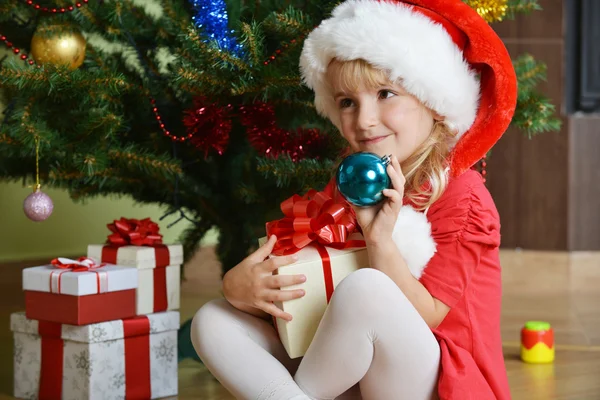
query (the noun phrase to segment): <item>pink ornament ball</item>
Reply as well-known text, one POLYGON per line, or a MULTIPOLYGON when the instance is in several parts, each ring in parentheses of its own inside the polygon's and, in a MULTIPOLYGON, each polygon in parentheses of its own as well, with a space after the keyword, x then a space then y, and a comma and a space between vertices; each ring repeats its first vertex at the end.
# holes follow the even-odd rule
POLYGON ((54 206, 52 200, 48 195, 44 193, 38 188, 36 191, 32 193, 24 200, 23 207, 24 212, 27 217, 31 220, 37 222, 44 221, 52 214, 54 206))

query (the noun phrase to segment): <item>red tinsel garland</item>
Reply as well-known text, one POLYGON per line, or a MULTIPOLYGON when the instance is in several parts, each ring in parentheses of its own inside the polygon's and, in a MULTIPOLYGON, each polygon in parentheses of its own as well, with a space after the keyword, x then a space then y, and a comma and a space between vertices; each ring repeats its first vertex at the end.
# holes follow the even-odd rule
POLYGON ((224 107, 207 101, 204 97, 199 97, 194 100, 194 108, 185 111, 183 122, 187 129, 188 135, 192 135, 189 141, 204 152, 206 158, 210 150, 213 149, 221 156, 228 145, 230 132, 232 128, 231 115, 233 108, 231 104, 224 107))
POLYGON ((241 117, 242 124, 247 128, 248 138, 255 149, 260 153, 271 158, 277 158, 282 155, 288 155, 295 162, 302 159, 309 158, 319 158, 320 152, 325 144, 326 137, 320 133, 318 129, 311 129, 299 128, 294 131, 289 131, 278 127, 276 123, 276 119, 274 107, 270 104, 264 103, 256 103, 249 106, 244 106, 240 107, 241 117))
MULTIPOLYGON (((294 132, 277 127, 274 106, 267 103, 258 102, 253 104, 239 107, 239 115, 242 125, 246 127, 249 141, 254 148, 261 154, 270 158, 276 158, 282 155, 288 155, 294 162, 307 158, 318 158, 326 142, 326 137, 320 133, 318 129, 297 128, 294 132)), ((184 123, 191 141, 196 147, 203 151, 206 157, 212 148, 221 156, 228 145, 232 125, 231 121, 234 116, 232 105, 222 106, 209 102, 205 97, 200 97, 194 100, 194 108, 185 111, 184 123)))

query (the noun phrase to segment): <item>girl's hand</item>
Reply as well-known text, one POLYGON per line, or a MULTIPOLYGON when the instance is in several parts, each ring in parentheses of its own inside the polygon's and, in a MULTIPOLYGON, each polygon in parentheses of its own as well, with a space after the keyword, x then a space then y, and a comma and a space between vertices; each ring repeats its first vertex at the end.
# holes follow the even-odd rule
POLYGON ((243 311, 247 311, 249 307, 261 310, 275 317, 290 321, 293 316, 284 312, 273 304, 274 301, 285 301, 303 297, 305 293, 301 290, 280 290, 280 288, 305 282, 306 278, 304 275, 273 275, 272 273, 280 267, 294 263, 297 259, 297 255, 290 255, 266 259, 271 253, 277 239, 273 234, 266 243, 233 268, 227 272, 223 278, 223 291, 226 299, 235 307, 243 311))
POLYGON ((357 217, 357 221, 361 227, 366 242, 372 244, 377 244, 383 241, 390 239, 403 202, 405 179, 398 161, 396 157, 392 155, 390 164, 387 167, 387 172, 391 180, 392 188, 383 190, 383 194, 386 198, 383 202, 377 205, 369 207, 364 207, 352 206, 357 217))

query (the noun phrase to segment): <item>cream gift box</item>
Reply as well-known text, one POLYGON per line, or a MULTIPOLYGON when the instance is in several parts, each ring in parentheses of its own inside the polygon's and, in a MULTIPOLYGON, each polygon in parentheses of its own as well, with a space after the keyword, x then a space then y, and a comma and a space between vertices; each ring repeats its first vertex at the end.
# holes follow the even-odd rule
POLYGON ((178 390, 177 357, 177 330, 179 326, 179 312, 169 311, 150 315, 81 326, 64 325, 27 319, 22 312, 11 314, 11 329, 14 334, 14 396, 18 398, 45 398, 69 400, 132 398, 158 398, 176 395, 178 390))
MULTIPOLYGON (((280 275, 305 275, 307 279, 304 283, 287 287, 283 290, 304 289, 306 293, 303 297, 289 301, 273 303, 279 308, 293 316, 292 321, 286 321, 279 318, 275 319, 277 330, 281 341, 290 357, 295 358, 303 356, 311 343, 334 289, 346 276, 359 269, 369 266, 368 254, 365 247, 340 250, 326 247, 330 262, 330 267, 323 263, 322 257, 314 245, 310 245, 295 253, 300 258, 294 263, 280 268, 275 272, 280 275)), ((354 234, 348 239, 357 241, 362 238, 359 234, 354 234)), ((267 237, 259 239, 259 245, 265 244, 267 237)))
MULTIPOLYGON (((289 356, 295 358, 303 356, 310 345, 335 287, 347 276, 360 268, 369 267, 367 248, 363 247, 340 250, 325 246, 332 267, 329 268, 314 245, 310 245, 297 252, 299 260, 292 264, 277 269, 276 274, 293 275, 303 274, 308 279, 304 283, 284 288, 285 290, 302 289, 306 290, 306 295, 301 298, 283 302, 274 302, 276 306, 294 317, 290 322, 279 319, 275 321, 278 334, 289 356)), ((417 211, 409 206, 403 206, 400 211, 393 230, 392 238, 413 276, 419 279, 436 250, 436 245, 431 234, 431 226, 425 214, 417 211)), ((353 233, 348 237, 348 241, 363 239, 359 233, 353 233)), ((268 241, 265 237, 258 240, 260 245, 268 241)))
POLYGON ((142 315, 162 311, 179 309, 180 303, 180 267, 183 262, 183 249, 181 245, 138 246, 125 246, 115 247, 108 245, 102 245, 90 244, 88 248, 87 256, 98 261, 125 266, 136 267, 138 271, 138 286, 136 294, 136 315, 142 315))

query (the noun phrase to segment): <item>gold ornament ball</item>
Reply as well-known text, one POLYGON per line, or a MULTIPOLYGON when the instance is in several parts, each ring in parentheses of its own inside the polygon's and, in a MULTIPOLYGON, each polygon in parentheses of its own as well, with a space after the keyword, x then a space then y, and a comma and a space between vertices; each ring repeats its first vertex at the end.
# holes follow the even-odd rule
POLYGON ((467 0, 466 3, 478 12, 479 15, 489 23, 499 22, 503 20, 508 10, 508 0, 467 0))
MULTIPOLYGON (((36 62, 40 64, 45 64, 64 65, 71 69, 77 69, 83 62, 85 57, 86 43, 85 38, 78 32, 65 32, 56 34, 49 36, 36 30, 31 42, 31 53, 36 62)), ((52 27, 44 27, 45 32, 51 31, 52 27)))

